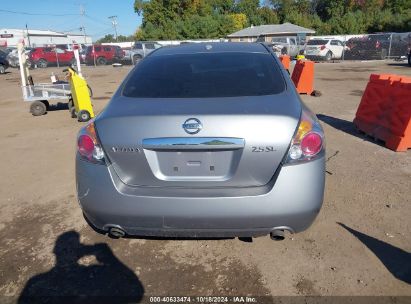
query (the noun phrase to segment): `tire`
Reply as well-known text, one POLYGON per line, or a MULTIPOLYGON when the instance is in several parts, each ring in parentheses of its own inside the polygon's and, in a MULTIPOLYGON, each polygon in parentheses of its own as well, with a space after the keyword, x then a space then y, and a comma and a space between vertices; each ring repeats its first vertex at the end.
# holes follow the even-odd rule
POLYGON ((74 108, 74 104, 73 99, 70 98, 68 102, 68 109, 71 113, 71 109, 74 108))
POLYGON ((133 65, 137 65, 142 59, 142 56, 140 55, 134 55, 133 58, 132 63, 133 61, 133 65))
POLYGON ((48 111, 50 107, 50 105, 48 101, 46 100, 42 100, 41 102, 46 106, 46 110, 48 111))
POLYGON ((77 66, 77 62, 75 58, 73 58, 70 62, 70 66, 75 67, 77 66))
POLYGON ((48 64, 47 60, 43 59, 39 59, 38 63, 37 61, 37 66, 40 68, 47 68, 48 64))
POLYGON ((40 116, 45 114, 47 110, 46 105, 41 101, 35 101, 31 103, 30 108, 30 114, 31 112, 33 116, 40 116))
POLYGON ((0 74, 5 74, 5 69, 4 65, 1 65, 0 63, 0 74))
POLYGON ((411 68, 411 54, 409 54, 408 57, 408 64, 411 68))
POLYGON ((70 114, 72 118, 76 118, 77 116, 74 105, 69 111, 70 111, 70 114))
POLYGON ((332 55, 331 51, 328 51, 325 57, 326 62, 327 61, 330 61, 332 59, 332 55))
POLYGON ((81 122, 86 122, 90 120, 91 118, 91 116, 89 112, 85 110, 82 110, 78 113, 77 117, 78 115, 78 121, 81 122))
POLYGON ((99 57, 98 59, 97 57, 96 64, 99 65, 105 65, 107 64, 107 60, 103 57, 99 57))

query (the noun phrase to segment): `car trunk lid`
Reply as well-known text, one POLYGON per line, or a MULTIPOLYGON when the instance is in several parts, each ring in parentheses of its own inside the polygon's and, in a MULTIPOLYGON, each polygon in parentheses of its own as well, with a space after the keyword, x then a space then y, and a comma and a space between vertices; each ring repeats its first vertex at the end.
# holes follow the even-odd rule
POLYGON ((300 104, 291 93, 286 91, 280 94, 265 96, 219 98, 168 99, 132 98, 117 96, 107 109, 95 122, 102 145, 116 173, 124 183, 132 186, 159 187, 188 187, 193 188, 228 187, 252 187, 267 184, 280 166, 299 121, 301 110, 300 104))

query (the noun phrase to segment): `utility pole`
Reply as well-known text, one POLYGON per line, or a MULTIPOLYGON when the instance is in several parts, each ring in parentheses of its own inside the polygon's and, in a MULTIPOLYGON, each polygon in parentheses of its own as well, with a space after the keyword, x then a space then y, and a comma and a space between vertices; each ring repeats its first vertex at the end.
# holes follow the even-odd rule
POLYGON ((81 31, 83 32, 84 40, 84 44, 87 44, 86 36, 86 32, 84 24, 84 20, 85 10, 82 4, 80 6, 81 25, 80 30, 81 31))
POLYGON ((26 24, 26 28, 27 36, 29 47, 31 47, 30 37, 27 22, 26 24))
POLYGON ((111 21, 115 31, 115 39, 117 43, 118 34, 117 36, 117 16, 112 16, 108 17, 111 21))

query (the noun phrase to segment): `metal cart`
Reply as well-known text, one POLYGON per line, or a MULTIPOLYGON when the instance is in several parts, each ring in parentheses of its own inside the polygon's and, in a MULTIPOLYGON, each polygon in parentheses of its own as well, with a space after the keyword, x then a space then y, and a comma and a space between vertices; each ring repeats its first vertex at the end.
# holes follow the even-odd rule
POLYGON ((71 89, 69 83, 45 83, 41 84, 37 84, 29 85, 22 86, 22 90, 23 96, 24 101, 31 102, 30 108, 30 112, 35 116, 39 116, 45 114, 50 107, 49 100, 54 99, 52 100, 62 99, 66 100, 71 99, 71 89))
POLYGON ((94 117, 94 114, 90 98, 92 94, 92 92, 86 81, 82 76, 78 50, 74 51, 78 69, 78 74, 72 67, 62 72, 67 72, 66 76, 70 82, 58 81, 52 74, 52 83, 45 83, 35 84, 29 72, 27 60, 22 43, 18 44, 18 54, 20 69, 22 87, 22 93, 24 101, 31 103, 30 108, 30 112, 35 116, 39 116, 45 114, 48 110, 50 106, 49 100, 57 100, 61 99, 68 100, 68 107, 73 117, 78 117, 79 122, 84 122, 94 117))

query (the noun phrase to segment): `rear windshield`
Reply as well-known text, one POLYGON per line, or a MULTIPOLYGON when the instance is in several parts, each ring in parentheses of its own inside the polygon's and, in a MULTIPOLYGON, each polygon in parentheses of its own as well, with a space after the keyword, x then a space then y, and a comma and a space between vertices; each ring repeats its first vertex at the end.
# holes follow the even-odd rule
POLYGON ((274 59, 270 54, 252 53, 199 53, 186 55, 150 56, 143 60, 132 73, 125 85, 123 91, 123 96, 139 98, 201 98, 270 95, 282 92, 285 88, 283 77, 274 59))
POLYGON ((323 45, 327 44, 328 40, 312 40, 308 41, 307 45, 323 45))

